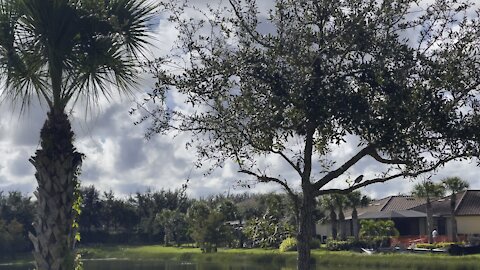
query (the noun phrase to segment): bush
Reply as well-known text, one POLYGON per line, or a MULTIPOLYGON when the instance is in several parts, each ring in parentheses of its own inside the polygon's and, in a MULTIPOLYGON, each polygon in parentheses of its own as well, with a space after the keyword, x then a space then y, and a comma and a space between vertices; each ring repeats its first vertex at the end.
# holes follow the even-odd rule
POLYGON ((435 247, 435 245, 434 244, 424 243, 418 243, 417 245, 416 243, 416 248, 434 249, 435 247))
POLYGON ((353 247, 351 241, 345 241, 331 240, 327 242, 326 246, 327 250, 334 251, 349 250, 353 247))
POLYGON ((348 240, 351 244, 351 248, 356 248, 358 249, 363 248, 367 248, 371 246, 371 244, 365 240, 361 239, 360 240, 356 240, 353 238, 348 240))
MULTIPOLYGON (((279 247, 279 251, 281 252, 292 251, 296 251, 297 249, 297 239, 293 237, 288 237, 282 241, 279 247)), ((321 241, 315 238, 310 241, 310 248, 313 249, 317 249, 321 247, 321 241)))
POLYGON ((440 242, 438 243, 431 244, 427 243, 422 243, 416 244, 416 247, 419 248, 433 249, 438 248, 448 248, 453 244, 459 244, 461 245, 463 243, 447 242, 440 242))
POLYGON ((454 242, 438 242, 440 243, 436 243, 435 246, 437 248, 448 248, 453 244, 455 244, 460 245, 464 243, 454 242))
POLYGON ((285 239, 281 242, 279 249, 280 252, 295 251, 297 250, 297 239, 293 237, 289 237, 285 239))
POLYGON ((362 220, 361 222, 360 237, 367 242, 369 247, 377 248, 382 247, 390 247, 390 237, 399 235, 399 233, 395 226, 394 222, 391 220, 362 220))

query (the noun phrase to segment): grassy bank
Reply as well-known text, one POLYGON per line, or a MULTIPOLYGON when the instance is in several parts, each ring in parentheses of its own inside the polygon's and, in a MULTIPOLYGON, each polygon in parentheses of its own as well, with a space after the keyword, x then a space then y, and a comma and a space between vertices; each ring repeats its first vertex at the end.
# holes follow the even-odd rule
POLYGON ((252 249, 220 249, 215 253, 201 253, 201 250, 197 248, 185 248, 165 247, 157 245, 151 246, 139 246, 135 247, 129 246, 103 246, 83 248, 80 250, 83 259, 125 258, 133 260, 170 260, 200 262, 208 262, 213 261, 217 262, 242 261, 252 261, 264 264, 276 264, 281 265, 290 264, 294 264, 296 259, 296 253, 292 252, 286 253, 281 253, 276 250, 252 249))
MULTIPOLYGON (((291 252, 281 253, 276 250, 250 249, 221 249, 216 253, 206 254, 202 254, 199 249, 191 248, 180 248, 157 246, 143 246, 133 247, 125 246, 107 247, 103 246, 99 247, 92 247, 81 249, 82 257, 86 259, 103 258, 126 258, 134 260, 173 260, 203 262, 207 261, 226 262, 237 260, 241 261, 245 260, 254 261, 263 264, 288 265, 295 265, 296 256, 296 252, 291 252)), ((474 255, 458 257, 454 257, 443 254, 411 254, 403 253, 367 255, 353 252, 342 251, 332 252, 324 250, 314 250, 312 254, 318 266, 373 269, 417 269, 422 270, 435 269, 448 269, 455 270, 480 269, 480 255, 474 255)))
MULTIPOLYGON (((294 269, 296 262, 296 252, 281 253, 276 250, 252 249, 221 249, 216 253, 204 254, 197 248, 183 248, 165 247, 157 245, 149 246, 100 246, 84 247, 79 250, 83 259, 113 259, 111 258, 134 260, 155 260, 168 261, 213 262, 228 265, 231 261, 244 262, 253 262, 259 265, 274 265, 276 269, 294 269)), ((431 270, 435 269, 468 270, 480 269, 480 255, 475 255, 456 257, 443 254, 419 254, 399 253, 367 255, 353 252, 343 251, 332 252, 321 249, 312 251, 312 255, 317 265, 316 269, 406 269, 431 270)), ((14 261, 18 263, 32 260, 31 254, 24 254, 6 262, 14 261)))

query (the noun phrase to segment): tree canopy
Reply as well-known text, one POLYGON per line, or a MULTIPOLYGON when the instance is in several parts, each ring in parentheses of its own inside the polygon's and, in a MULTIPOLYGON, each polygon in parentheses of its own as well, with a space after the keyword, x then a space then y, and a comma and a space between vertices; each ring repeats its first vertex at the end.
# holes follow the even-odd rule
POLYGON ((253 175, 263 182, 276 182, 291 190, 288 181, 258 168, 256 161, 264 155, 279 155, 303 178, 307 174, 317 196, 328 192, 321 189, 331 181, 341 176, 361 159, 369 157, 386 166, 386 170, 373 179, 353 178, 348 191, 374 183, 401 177, 414 177, 422 173, 436 169, 451 160, 478 156, 478 98, 475 94, 479 88, 478 25, 478 16, 469 17, 471 5, 456 1, 436 1, 430 5, 416 5, 417 1, 278 1, 268 18, 259 17, 255 1, 232 1, 229 11, 209 10, 214 15, 208 20, 183 20, 181 15, 185 7, 166 5, 174 21, 178 23, 179 37, 178 48, 189 54, 187 60, 173 55, 161 58, 151 66, 159 84, 150 97, 165 101, 167 91, 174 89, 187 96, 187 102, 199 109, 190 115, 167 106, 167 101, 155 109, 149 135, 172 127, 172 120, 178 120, 176 128, 193 132, 201 157, 222 162, 228 159, 237 160, 242 172, 253 175), (359 149, 344 164, 334 167, 332 162, 324 162, 337 145, 346 141, 348 136, 355 136, 359 141, 359 149), (320 172, 314 175, 311 170, 313 157, 319 157, 320 172), (172 72, 168 66, 174 62, 182 71, 172 72), (272 28, 266 33, 261 30, 263 23, 272 28))

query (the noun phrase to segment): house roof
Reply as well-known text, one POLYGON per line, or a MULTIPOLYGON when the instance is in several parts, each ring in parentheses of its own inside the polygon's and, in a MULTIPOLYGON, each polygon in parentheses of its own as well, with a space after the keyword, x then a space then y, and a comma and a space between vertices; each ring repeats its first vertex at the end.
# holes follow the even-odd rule
POLYGON ((405 218, 411 218, 426 217, 425 213, 412 210, 393 210, 389 211, 372 212, 364 213, 357 218, 361 219, 384 219, 405 218))
POLYGON ((407 210, 417 206, 426 203, 425 199, 413 197, 411 196, 392 196, 388 204, 386 204, 382 210, 383 211, 407 210))
MULTIPOLYGON (((425 200, 413 197, 411 196, 397 195, 395 196, 391 196, 378 200, 372 201, 369 205, 365 207, 357 208, 357 212, 359 217, 363 215, 368 213, 385 212, 398 211, 409 210, 414 207, 425 203, 425 200)), ((351 219, 352 210, 348 208, 345 212, 346 219, 351 219)))
MULTIPOLYGON (((408 217, 416 217, 425 216, 426 210, 426 200, 424 199, 408 196, 399 195, 397 196, 391 196, 378 200, 372 201, 368 206, 359 208, 357 210, 359 218, 388 218, 389 215, 395 215, 399 213, 408 217)), ((457 216, 480 215, 480 190, 468 190, 457 193, 456 198, 456 204, 455 211, 457 216)), ((450 216, 450 196, 446 196, 444 197, 432 200, 433 216, 450 216)), ((345 215, 346 219, 351 219, 352 209, 345 209, 345 215)))
MULTIPOLYGON (((456 194, 456 200, 455 213, 457 216, 480 215, 480 190, 466 190, 456 194)), ((431 201, 434 216, 450 216, 450 196, 447 196, 437 199, 431 201)), ((425 204, 418 206, 411 209, 422 212, 426 212, 426 205, 425 204)))
MULTIPOLYGON (((379 212, 385 205, 389 201, 391 196, 379 200, 375 200, 370 202, 368 206, 362 207, 358 207, 357 209, 357 213, 359 216, 365 213, 375 212, 379 212)), ((348 208, 344 210, 344 214, 346 219, 351 219, 352 212, 352 208, 348 208)))
POLYGON ((461 199, 456 208, 456 214, 460 216, 465 215, 480 215, 480 190, 467 190, 464 195, 461 199))

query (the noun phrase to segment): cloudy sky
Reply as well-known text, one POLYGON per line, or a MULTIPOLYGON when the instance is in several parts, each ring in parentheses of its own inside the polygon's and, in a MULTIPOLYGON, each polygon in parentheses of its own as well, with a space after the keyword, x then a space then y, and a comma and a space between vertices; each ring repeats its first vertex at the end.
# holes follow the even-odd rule
MULTIPOLYGON (((81 105, 77 106, 70 117, 76 134, 76 145, 79 151, 87 155, 82 170, 81 180, 83 185, 94 185, 102 191, 113 190, 116 195, 127 195, 150 188, 156 190, 178 188, 190 178, 188 190, 190 195, 197 197, 221 193, 281 191, 276 185, 257 185, 250 189, 242 188, 237 184, 237 180, 246 180, 245 176, 237 173, 238 167, 232 163, 228 163, 222 168, 214 170, 211 174, 205 175, 208 167, 196 168, 194 164, 196 160, 194 151, 185 148, 185 144, 189 139, 188 134, 157 135, 148 141, 144 139, 145 126, 133 126, 134 119, 128 113, 135 100, 141 100, 142 92, 149 91, 153 85, 153 79, 145 74, 140 82, 137 95, 133 98, 119 97, 108 102, 104 99, 86 118, 81 105)), ((0 104, 0 191, 18 190, 25 193, 34 192, 36 185, 33 166, 27 161, 39 146, 39 131, 46 117, 46 108, 34 103, 23 115, 6 104, 0 104)), ((459 176, 470 182, 471 188, 480 189, 480 170, 475 161, 452 162, 431 176, 434 181, 449 176, 459 176)), ((162 55, 171 47, 176 36, 176 29, 161 16, 158 23, 153 29, 155 37, 155 46, 151 50, 151 55, 162 55)), ((414 183, 409 180, 400 179, 383 184, 377 184, 362 190, 374 197, 378 197, 409 192, 414 183)), ((379 169, 375 162, 367 159, 361 162, 350 171, 351 175, 360 175, 373 176, 379 169)), ((356 151, 355 140, 353 139, 331 153, 330 158, 340 161, 347 159, 356 151)), ((263 163, 275 168, 275 173, 287 177, 293 176, 289 168, 277 158, 269 158, 263 163)), ((266 1, 260 1, 265 5, 266 1)))

